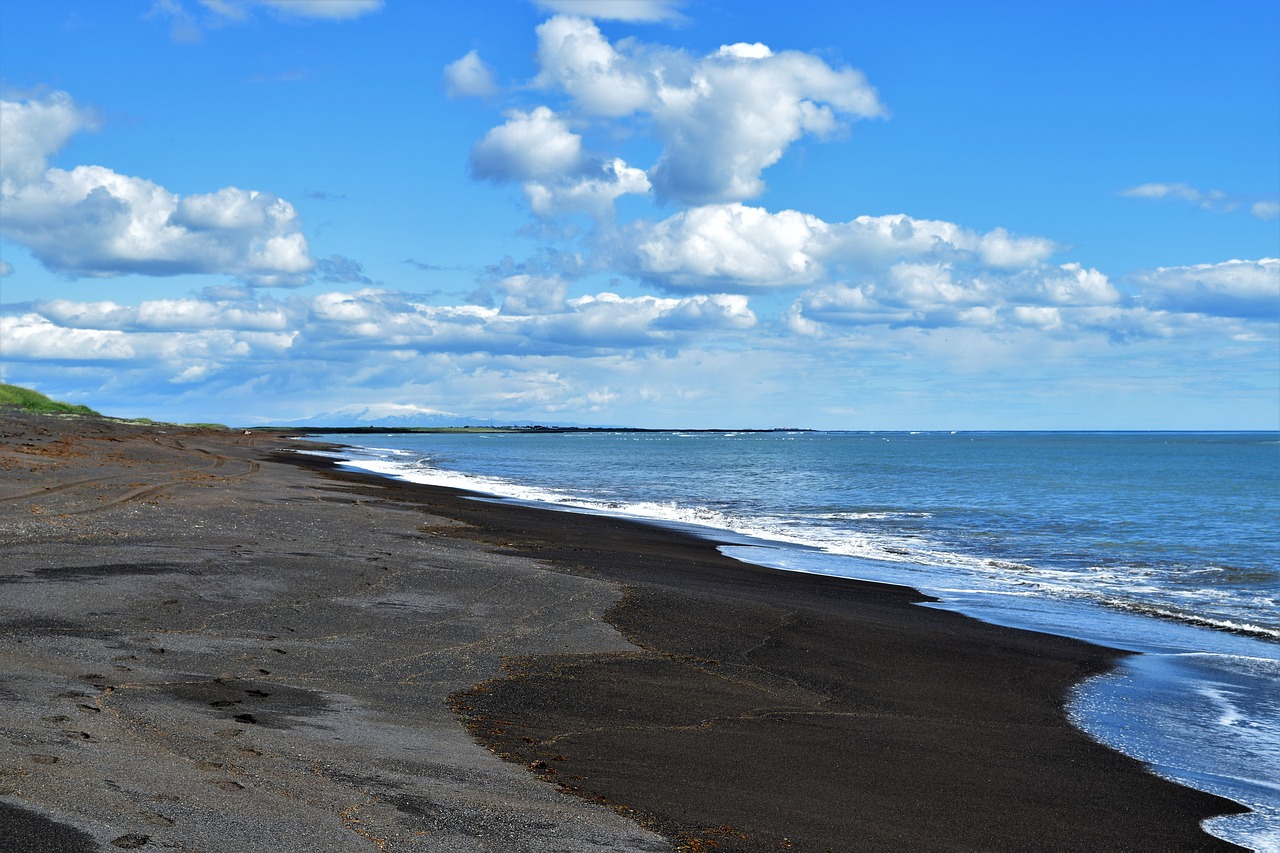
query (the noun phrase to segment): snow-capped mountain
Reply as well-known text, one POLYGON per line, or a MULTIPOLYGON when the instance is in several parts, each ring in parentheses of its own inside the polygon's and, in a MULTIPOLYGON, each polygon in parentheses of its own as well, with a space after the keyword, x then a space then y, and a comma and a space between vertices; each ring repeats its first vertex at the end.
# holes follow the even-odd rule
MULTIPOLYGON (((353 404, 306 418, 279 422, 281 426, 340 427, 377 427, 400 428, 431 427, 493 426, 501 424, 490 418, 479 418, 413 405, 389 403, 353 404)), ((501 425, 515 425, 507 422, 501 425)))

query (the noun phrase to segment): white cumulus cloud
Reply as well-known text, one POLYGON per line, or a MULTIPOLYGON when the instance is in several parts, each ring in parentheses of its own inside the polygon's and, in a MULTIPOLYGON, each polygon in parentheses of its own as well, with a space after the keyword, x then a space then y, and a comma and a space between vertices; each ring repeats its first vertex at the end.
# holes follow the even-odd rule
POLYGON ((454 97, 465 96, 487 97, 497 93, 499 89, 494 77, 493 69, 481 60, 476 50, 471 50, 461 58, 447 65, 443 71, 447 94, 454 97))
POLYGON ((184 273, 215 273, 231 275, 256 284, 300 284, 313 264, 295 209, 286 201, 268 193, 229 187, 210 193, 181 197, 146 179, 122 175, 102 166, 82 165, 69 170, 47 167, 47 160, 72 133, 86 126, 85 113, 63 92, 32 103, 3 102, 5 153, 0 198, 5 210, 0 233, 25 246, 48 268, 76 276, 110 276, 129 273, 168 275, 184 273), (10 136, 18 142, 11 149, 10 136))
POLYGON ((0 148, 0 180, 17 185, 39 179, 46 169, 48 158, 61 149, 76 132, 95 127, 95 121, 90 111, 75 104, 70 95, 64 92, 55 92, 40 100, 18 101, 0 100, 0 139, 4 140, 0 148))
POLYGON ((548 217, 579 211, 588 213, 600 220, 610 218, 615 200, 625 194, 645 194, 651 189, 645 171, 627 165, 620 157, 602 162, 587 156, 583 150, 582 137, 570 130, 566 122, 547 107, 541 106, 527 112, 517 110, 509 113, 507 122, 490 130, 472 149, 470 163, 473 176, 497 182, 521 182, 531 209, 537 216, 548 217))
POLYGON ((503 313, 514 315, 549 314, 565 310, 568 284, 565 280, 558 277, 550 277, 525 274, 517 274, 501 279, 495 286, 503 295, 501 308, 503 313))
POLYGON ((897 262, 912 259, 933 259, 998 270, 1014 270, 1035 267, 1056 251, 1054 242, 1039 237, 1016 237, 1001 229, 980 234, 945 221, 915 219, 904 215, 862 216, 844 223, 828 223, 814 215, 788 210, 773 213, 761 208, 734 203, 694 207, 654 224, 640 222, 629 227, 619 245, 619 263, 636 274, 663 287, 675 289, 736 289, 814 284, 849 266, 883 272, 897 262))
POLYGON ((716 51, 715 56, 722 58, 726 57, 742 59, 764 59, 773 55, 773 51, 767 46, 759 42, 753 43, 736 43, 732 45, 723 45, 716 51))
POLYGON ((6 358, 12 360, 23 359, 57 361, 115 361, 135 358, 137 352, 123 333, 110 330, 69 328, 57 324, 37 313, 0 317, 0 338, 4 339, 6 358))
POLYGON ((644 108, 651 102, 654 90, 650 72, 643 64, 619 53, 609 42, 594 23, 587 19, 562 15, 551 18, 537 27, 538 44, 537 57, 541 70, 534 83, 543 88, 559 87, 573 96, 581 107, 591 114, 603 116, 623 116, 644 108))
POLYGON ((690 203, 742 200, 757 196, 766 188, 760 173, 778 161, 789 146, 805 135, 828 136, 843 127, 843 118, 874 118, 887 113, 861 72, 848 68, 834 69, 817 57, 794 51, 773 54, 765 45, 737 45, 722 50, 700 61, 687 81, 662 82, 652 112, 663 152, 650 175, 659 196, 690 203))
POLYGON ((834 68, 815 56, 795 51, 774 52, 761 42, 727 45, 700 59, 681 51, 626 42, 617 47, 587 18, 557 15, 537 27, 540 72, 534 81, 540 88, 564 90, 585 115, 613 119, 635 115, 647 117, 663 150, 649 173, 650 180, 660 196, 689 204, 748 199, 766 188, 761 173, 781 158, 788 147, 805 135, 827 137, 845 127, 848 120, 884 116, 886 111, 862 73, 850 68, 834 68))
POLYGON ((507 122, 490 130, 473 148, 471 154, 471 168, 475 177, 498 181, 519 181, 560 177, 578 170, 582 162, 582 138, 569 130, 567 124, 546 106, 540 106, 528 112, 516 110, 509 113, 507 122))
POLYGON ((1264 258, 1257 260, 1232 260, 1219 263, 1174 267, 1162 267, 1130 276, 1143 287, 1143 302, 1157 308, 1184 313, 1197 313, 1226 317, 1254 318, 1275 320, 1280 319, 1280 258, 1264 258))
POLYGON ((816 280, 825 273, 818 256, 831 228, 817 217, 790 210, 775 213, 739 204, 703 206, 684 211, 651 226, 641 224, 630 229, 629 259, 638 274, 672 288, 697 288, 717 281, 737 288, 805 284, 816 280))
POLYGON ((1118 304, 1122 299, 1122 295, 1101 271, 1070 261, 1055 267, 1028 271, 1008 278, 1008 292, 1011 298, 1034 304, 1068 306, 1104 306, 1118 304))
POLYGON ((589 174, 576 180, 572 179, 546 182, 531 181, 523 185, 532 211, 539 216, 550 217, 572 211, 584 211, 603 221, 610 217, 615 200, 624 195, 649 193, 650 183, 644 171, 627 165, 620 157, 602 164, 594 175, 589 174))

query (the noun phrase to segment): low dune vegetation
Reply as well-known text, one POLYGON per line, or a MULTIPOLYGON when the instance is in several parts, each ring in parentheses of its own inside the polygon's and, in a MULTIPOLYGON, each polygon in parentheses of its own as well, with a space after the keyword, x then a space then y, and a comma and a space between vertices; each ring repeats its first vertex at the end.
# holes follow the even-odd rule
POLYGON ((54 400, 37 391, 10 384, 0 384, 0 406, 16 406, 26 410, 46 413, 100 416, 100 413, 87 406, 54 400))

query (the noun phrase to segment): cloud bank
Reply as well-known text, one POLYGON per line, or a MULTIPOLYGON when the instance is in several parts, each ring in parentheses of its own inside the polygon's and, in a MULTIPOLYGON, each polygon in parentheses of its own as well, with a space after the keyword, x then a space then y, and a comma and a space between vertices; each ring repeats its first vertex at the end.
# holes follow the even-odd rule
POLYGON ((965 274, 945 263, 899 263, 884 282, 824 284, 804 290, 779 317, 760 319, 746 295, 699 294, 680 297, 624 296, 608 292, 572 297, 566 280, 520 273, 496 280, 497 305, 438 306, 412 294, 374 287, 276 299, 247 290, 214 291, 197 297, 143 301, 139 306, 58 299, 37 302, 2 319, 7 360, 51 359, 66 362, 142 359, 169 370, 173 382, 222 346, 217 362, 224 365, 262 357, 289 361, 330 360, 333 364, 374 363, 388 352, 550 356, 590 359, 611 353, 650 358, 687 345, 744 347, 760 340, 762 331, 784 350, 789 336, 836 338, 872 327, 899 329, 970 328, 1003 335, 1034 330, 1071 338, 1156 339, 1193 332, 1247 336, 1253 322, 1274 323, 1280 300, 1280 258, 1150 270, 1133 276, 1144 287, 1140 296, 1125 296, 1102 274, 1068 262, 1043 275, 987 278, 965 274))

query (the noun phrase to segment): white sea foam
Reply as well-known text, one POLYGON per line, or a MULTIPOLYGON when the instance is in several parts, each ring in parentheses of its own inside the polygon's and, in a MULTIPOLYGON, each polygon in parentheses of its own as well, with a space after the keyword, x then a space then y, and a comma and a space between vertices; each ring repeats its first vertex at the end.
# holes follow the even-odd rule
POLYGON ((1200 685, 1196 689, 1200 694, 1208 699, 1218 710, 1218 716, 1215 722, 1219 725, 1235 725, 1243 718, 1233 701, 1231 691, 1218 687, 1206 685, 1200 685))
MULTIPOLYGON (((709 529, 709 536, 720 530, 759 540, 817 550, 831 555, 900 566, 958 570, 972 579, 982 579, 989 594, 1032 592, 1051 597, 1090 600, 1106 606, 1271 639, 1280 639, 1280 629, 1198 612, 1214 591, 1202 586, 1179 591, 1164 584, 1152 569, 1140 566, 1093 567, 1085 576, 1077 569, 1060 569, 986 557, 945 549, 910 531, 865 533, 856 529, 856 522, 931 518, 931 513, 908 511, 819 512, 805 517, 781 517, 760 513, 747 516, 702 505, 674 501, 614 500, 599 493, 528 485, 504 478, 451 471, 413 451, 387 447, 364 447, 343 456, 348 465, 385 476, 573 510, 709 529)), ((651 440, 656 437, 640 436, 636 440, 651 440)))

